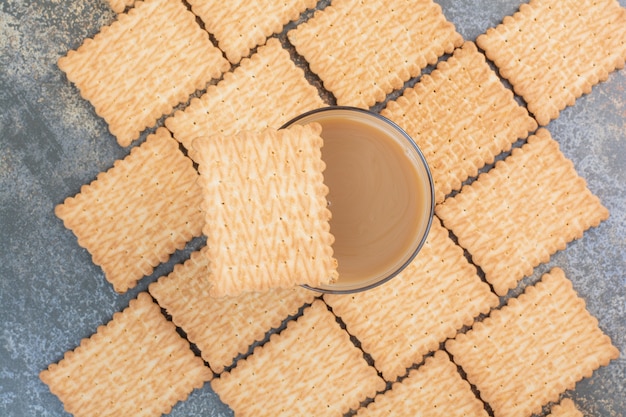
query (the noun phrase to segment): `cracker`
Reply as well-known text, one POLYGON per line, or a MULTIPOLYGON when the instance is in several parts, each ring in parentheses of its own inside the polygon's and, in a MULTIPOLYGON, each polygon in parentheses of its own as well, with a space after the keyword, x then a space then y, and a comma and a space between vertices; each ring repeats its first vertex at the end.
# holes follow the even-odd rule
POLYGON ((443 351, 438 351, 431 357, 427 358, 424 364, 417 369, 411 370, 408 376, 401 381, 393 384, 391 390, 379 395, 365 408, 360 408, 355 417, 366 417, 411 415, 423 417, 455 416, 462 417, 470 416, 479 417, 488 417, 483 404, 473 393, 468 382, 462 379, 455 364, 451 362, 447 354, 443 351))
POLYGON ((510 149, 512 143, 521 138, 527 138, 528 132, 537 129, 537 124, 524 108, 517 104, 511 91, 503 86, 499 78, 489 67, 484 56, 478 52, 474 43, 466 42, 462 48, 457 49, 447 61, 442 61, 430 75, 424 75, 415 87, 406 89, 401 97, 388 103, 382 114, 400 125, 416 142, 424 154, 431 170, 435 187, 435 198, 437 203, 442 202, 449 193, 460 189, 463 181, 470 177, 474 177, 485 164, 493 163, 495 155, 510 149))
POLYGON ((324 163, 321 158, 321 127, 318 123, 281 130, 267 129, 261 132, 243 132, 234 136, 217 135, 193 141, 193 158, 198 162, 206 216, 204 230, 207 240, 211 284, 210 293, 214 296, 237 295, 244 291, 263 291, 273 288, 286 288, 304 284, 315 287, 333 282, 337 277, 337 261, 333 257, 332 245, 334 238, 330 232, 329 220, 331 216, 326 199, 328 188, 323 182, 324 163))
POLYGON ((361 401, 385 389, 385 383, 377 374, 376 370, 367 364, 361 351, 353 345, 347 333, 341 329, 334 316, 321 300, 317 300, 295 321, 291 321, 280 334, 274 334, 266 344, 255 349, 252 355, 237 362, 237 366, 229 372, 222 373, 219 378, 212 380, 212 387, 222 400, 232 408, 237 416, 267 415, 304 416, 342 416, 351 409, 357 409, 361 401))
POLYGON ((93 39, 88 39, 76 50, 59 59, 58 64, 80 91, 81 95, 93 105, 97 114, 104 118, 120 146, 128 146, 144 129, 155 125, 159 117, 172 111, 174 106, 185 101, 195 90, 204 88, 211 79, 219 78, 230 66, 219 49, 212 44, 207 33, 198 26, 194 16, 181 1, 163 0, 137 1, 128 13, 119 15, 117 21, 101 30, 93 39))
POLYGON ((237 63, 244 57, 248 55, 253 48, 264 43, 267 37, 282 31, 284 25, 299 18, 300 14, 306 10, 316 6, 318 0, 297 0, 285 1, 259 0, 252 2, 242 0, 225 2, 206 0, 189 0, 193 12, 202 19, 207 30, 214 35, 217 40, 219 48, 224 51, 230 62, 237 63))
POLYGON ((123 292, 135 286, 138 280, 145 275, 149 275, 159 263, 167 261, 174 251, 182 248, 194 237, 201 235, 204 217, 201 207, 202 193, 197 183, 198 175, 190 159, 184 156, 180 150, 179 145, 165 128, 160 128, 140 146, 133 148, 126 158, 116 161, 111 169, 98 175, 96 180, 82 187, 80 193, 67 199, 55 208, 55 213, 76 236, 80 245, 89 251, 94 263, 102 267, 106 278, 117 292, 123 292))
POLYGON ((480 392, 481 398, 491 406, 496 417, 525 416, 540 412, 543 405, 556 400, 562 392, 575 387, 576 382, 591 375, 593 371, 619 356, 619 352, 598 326, 598 322, 585 308, 584 300, 579 298, 561 269, 555 267, 535 285, 527 288, 523 295, 509 300, 506 306, 491 313, 488 318, 475 324, 471 330, 446 343, 446 348, 453 356, 454 362, 460 365, 467 374, 467 378, 480 392))
POLYGON ((149 286, 149 291, 157 301, 172 317, 173 322, 185 331, 188 339, 198 347, 202 356, 216 373, 220 373, 228 366, 232 364, 235 357, 246 352, 253 343, 263 339, 267 331, 280 325, 288 316, 296 314, 303 305, 313 302, 316 293, 298 286, 287 289, 277 289, 263 293, 251 292, 235 297, 212 298, 209 294, 207 277, 209 272, 209 263, 205 248, 200 251, 194 252, 184 264, 176 266, 172 273, 149 286))
POLYGON ((578 176, 571 161, 560 152, 558 143, 552 139, 549 132, 542 128, 529 138, 527 144, 513 150, 511 155, 503 161, 499 161, 492 170, 479 176, 472 184, 464 187, 460 193, 438 205, 435 210, 447 228, 451 229, 458 239, 459 244, 468 250, 475 264, 481 267, 497 294, 504 295, 510 289, 515 287, 520 279, 531 274, 535 266, 547 262, 552 254, 565 248, 568 242, 582 237, 584 231, 608 218, 609 212, 589 190, 584 179, 578 176))
POLYGON ((276 38, 271 38, 249 58, 243 59, 237 69, 224 75, 223 79, 215 86, 210 86, 204 95, 191 101, 190 105, 183 111, 177 111, 174 116, 166 119, 165 124, 188 150, 194 138, 215 134, 233 135, 244 130, 258 131, 269 127, 277 129, 295 116, 324 105, 316 88, 309 84, 304 75, 303 70, 295 66, 288 53, 276 38))
POLYGON ((108 2, 112 10, 117 13, 121 13, 125 11, 126 7, 133 6, 135 2, 135 0, 108 0, 108 2))
POLYGON ((578 410, 574 402, 570 399, 564 398, 560 403, 552 407, 551 412, 547 417, 583 417, 582 411, 578 410))
POLYGON ((440 56, 449 53, 462 44, 462 37, 456 31, 453 24, 446 20, 439 5, 430 0, 421 0, 409 2, 402 0, 383 1, 345 0, 334 0, 331 5, 315 13, 314 17, 288 32, 288 39, 309 64, 311 70, 321 78, 325 88, 333 93, 339 105, 347 105, 366 108, 384 100, 387 94, 402 87, 404 82, 417 75, 429 64, 435 64, 440 56))
POLYGON ((545 125, 552 119, 557 117, 562 109, 573 104, 578 97, 591 91, 592 86, 607 79, 609 73, 618 68, 622 68, 626 59, 626 11, 616 0, 589 0, 556 2, 548 0, 533 0, 528 4, 523 4, 517 13, 504 19, 503 23, 477 38, 477 43, 500 70, 500 74, 509 80, 517 93, 524 98, 540 125, 545 125))
POLYGON ((81 342, 79 347, 66 353, 61 361, 40 373, 40 378, 63 403, 66 411, 77 417, 84 416, 118 415, 135 416, 159 416, 170 412, 173 405, 180 401, 184 401, 194 388, 200 388, 213 377, 212 373, 202 360, 194 355, 188 343, 178 335, 174 325, 163 317, 159 308, 147 293, 142 293, 122 312, 116 313, 106 326, 100 326, 95 334, 81 342))
POLYGON ((498 299, 478 277, 475 268, 465 258, 462 250, 449 237, 446 231, 435 218, 425 244, 411 264, 397 276, 384 285, 364 292, 346 295, 325 294, 324 299, 346 325, 348 331, 360 341, 363 350, 372 356, 375 365, 387 380, 392 381, 405 374, 407 368, 421 361, 424 355, 439 348, 441 342, 455 335, 462 326, 471 324, 476 316, 498 305, 498 299))

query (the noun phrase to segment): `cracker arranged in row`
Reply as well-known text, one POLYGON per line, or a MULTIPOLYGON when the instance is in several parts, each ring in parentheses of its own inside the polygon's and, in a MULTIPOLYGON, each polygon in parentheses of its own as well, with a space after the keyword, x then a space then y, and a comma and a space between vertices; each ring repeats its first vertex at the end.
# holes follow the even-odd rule
POLYGON ((230 62, 237 63, 254 48, 265 43, 266 38, 281 31, 284 25, 299 18, 301 13, 316 6, 318 0, 297 0, 285 1, 259 0, 252 2, 242 0, 225 2, 216 0, 189 0, 193 12, 202 19, 207 30, 216 37, 219 48, 223 51, 230 62))
POLYGON ((547 417, 583 417, 582 411, 578 410, 574 402, 570 399, 564 398, 560 403, 552 407, 551 412, 547 417))
POLYGON ((304 284, 315 287, 337 280, 337 261, 333 257, 332 244, 335 238, 331 235, 329 221, 331 214, 327 207, 328 187, 324 184, 323 173, 325 165, 321 158, 321 126, 317 123, 280 130, 266 129, 261 132, 243 132, 233 136, 218 135, 195 139, 191 156, 198 162, 205 215, 204 233, 207 237, 207 252, 210 262, 210 293, 214 296, 234 296, 246 291, 265 291, 271 288, 287 288, 304 284))
POLYGON ((586 310, 584 300, 579 298, 561 269, 555 268, 549 273, 544 275, 539 283, 526 289, 520 297, 511 299, 505 307, 494 311, 484 321, 475 323, 471 330, 446 343, 446 348, 453 356, 454 362, 460 365, 467 374, 467 378, 479 391, 482 399, 490 405, 496 417, 528 416, 541 411, 541 407, 549 402, 557 400, 562 392, 574 388, 576 383, 584 377, 589 377, 598 367, 607 365, 609 361, 618 357, 619 353, 599 327, 596 319, 586 310))
POLYGON ((324 299, 346 325, 348 331, 359 340, 364 351, 371 355, 376 366, 387 380, 392 381, 405 374, 408 367, 420 362, 427 353, 438 349, 441 342, 455 335, 462 326, 471 324, 476 316, 498 305, 498 299, 478 277, 475 268, 465 258, 462 250, 449 237, 446 231, 435 218, 425 244, 411 264, 397 276, 382 286, 364 292, 347 295, 324 295, 324 299))
POLYGON ((450 361, 448 354, 443 351, 438 351, 431 357, 427 358, 424 364, 417 369, 411 370, 408 376, 401 381, 393 384, 391 390, 379 395, 365 408, 360 408, 355 417, 374 417, 410 415, 425 417, 454 416, 463 417, 469 416, 478 417, 488 417, 483 404, 473 393, 468 382, 462 379, 455 364, 450 361))
POLYGON ((445 226, 457 236, 459 244, 468 250, 474 262, 482 268, 497 294, 504 295, 510 289, 515 287, 520 279, 531 274, 535 266, 548 261, 552 254, 565 248, 567 243, 582 236, 584 231, 609 217, 608 211, 588 189, 585 180, 577 175, 572 162, 561 153, 558 144, 546 129, 542 128, 529 138, 527 144, 513 150, 511 155, 503 161, 499 161, 492 170, 479 176, 477 180, 463 188, 461 192, 436 207, 436 213, 442 219, 445 226))
POLYGON ((184 401, 193 389, 201 387, 214 376, 210 369, 192 352, 188 343, 178 335, 174 325, 165 319, 160 309, 147 293, 142 293, 122 312, 116 313, 106 326, 100 326, 94 335, 81 341, 80 346, 72 351, 68 351, 58 364, 51 364, 48 369, 41 372, 40 378, 63 403, 66 411, 77 417, 83 416, 88 417, 107 415, 146 416, 160 416, 169 412, 178 401, 184 401))
POLYGON ((309 64, 311 70, 321 78, 325 88, 333 93, 337 100, 337 104, 366 108, 384 100, 387 94, 402 87, 405 81, 418 75, 424 67, 437 62, 438 57, 451 52, 462 43, 462 37, 456 31, 453 24, 446 20, 439 5, 430 0, 407 1, 403 0, 384 1, 380 0, 334 0, 331 5, 315 13, 314 17, 288 32, 288 39, 309 64))
POLYGON ((544 125, 558 116, 561 110, 570 105, 584 93, 589 93, 593 85, 607 79, 609 73, 618 68, 622 68, 626 59, 626 11, 616 0, 573 0, 556 2, 549 0, 533 0, 528 4, 522 4, 518 12, 504 19, 502 23, 477 38, 477 43, 500 70, 501 75, 509 80, 517 93, 524 98, 540 125, 544 125))
POLYGON ((248 348, 256 341, 262 340, 270 329, 278 327, 288 316, 296 314, 303 305, 313 302, 316 293, 298 286, 287 289, 276 289, 262 293, 251 292, 235 297, 212 298, 209 294, 209 283, 207 278, 209 273, 209 263, 205 247, 200 251, 194 252, 184 264, 176 266, 172 273, 149 286, 149 291, 172 318, 174 323, 185 331, 188 339, 198 347, 202 356, 216 373, 221 373, 225 367, 230 366, 237 355, 247 352, 248 348))
POLYGON ((94 263, 102 267, 106 278, 119 293, 135 286, 138 279, 150 274, 159 263, 167 261, 174 251, 182 248, 194 237, 201 235, 204 218, 201 207, 202 193, 197 183, 198 175, 190 159, 184 156, 180 150, 179 145, 165 128, 160 128, 141 145, 132 149, 126 158, 116 161, 111 169, 98 175, 96 180, 82 187, 80 193, 67 199, 55 208, 55 213, 76 236, 79 244, 90 252, 94 263))
POLYGON ((255 349, 252 355, 237 362, 237 366, 229 372, 222 373, 219 378, 212 380, 211 385, 222 401, 230 406, 238 417, 261 415, 282 416, 342 416, 351 409, 357 409, 361 401, 374 396, 385 388, 385 382, 377 374, 376 370, 367 364, 361 351, 352 344, 348 334, 337 323, 335 317, 321 300, 317 300, 295 321, 291 321, 280 334, 274 334, 266 344, 255 349))
POLYGON ((250 57, 242 60, 240 65, 232 72, 226 73, 223 79, 215 86, 210 86, 202 97, 192 100, 189 106, 183 111, 177 111, 174 116, 167 119, 165 123, 179 141, 189 150, 194 138, 215 134, 233 135, 244 130, 258 131, 270 127, 277 129, 294 117, 309 110, 322 107, 324 103, 315 87, 308 83, 302 70, 295 66, 288 53, 276 38, 271 38, 250 57))
POLYGON ((534 131, 537 127, 535 120, 514 100, 513 93, 502 84, 498 76, 489 68, 484 56, 478 52, 474 43, 466 42, 462 48, 457 49, 447 61, 442 61, 430 75, 423 76, 415 87, 406 89, 400 98, 389 102, 381 114, 396 122, 413 138, 425 155, 433 176, 436 203, 440 202, 452 191, 460 190, 463 180, 477 175, 479 169, 487 163, 493 163, 495 156, 506 150, 519 138, 526 138, 529 131, 534 131))
POLYGON ((81 95, 92 103, 97 114, 105 119, 111 132, 121 146, 128 146, 146 128, 154 126, 159 117, 172 111, 174 106, 186 100, 195 90, 204 88, 211 79, 219 78, 230 66, 219 49, 211 43, 208 33, 201 29, 194 16, 180 0, 147 0, 138 2, 127 14, 120 14, 116 22, 102 29, 93 39, 88 39, 76 50, 59 59, 58 64, 80 91, 81 95))

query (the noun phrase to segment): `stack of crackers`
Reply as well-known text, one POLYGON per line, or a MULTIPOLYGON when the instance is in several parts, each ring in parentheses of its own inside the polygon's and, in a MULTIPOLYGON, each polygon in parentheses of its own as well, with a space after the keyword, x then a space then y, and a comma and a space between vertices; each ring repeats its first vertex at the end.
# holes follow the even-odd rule
POLYGON ((127 291, 195 237, 204 235, 207 245, 155 282, 123 311, 41 373, 41 378, 75 416, 114 415, 159 416, 207 383, 238 416, 256 415, 359 416, 406 415, 528 416, 549 409, 553 416, 581 416, 568 394, 578 382, 620 355, 558 266, 516 297, 510 292, 553 254, 610 215, 560 150, 548 124, 560 111, 626 61, 626 11, 614 0, 532 0, 474 41, 464 41, 433 0, 332 0, 327 6, 308 1, 254 3, 164 0, 110 0, 118 19, 59 60, 59 67, 105 121, 121 146, 131 146, 129 154, 54 210, 118 292, 127 291), (436 190, 436 217, 426 243, 414 261, 392 281, 366 292, 344 295, 315 293, 301 286, 332 282, 337 277, 321 159, 322 133, 319 125, 278 129, 299 113, 333 104, 382 108, 381 113, 403 127, 422 149, 431 168, 436 190), (427 66, 437 66, 427 75, 419 76, 427 66), (152 129, 145 141, 139 140, 146 128, 152 129))

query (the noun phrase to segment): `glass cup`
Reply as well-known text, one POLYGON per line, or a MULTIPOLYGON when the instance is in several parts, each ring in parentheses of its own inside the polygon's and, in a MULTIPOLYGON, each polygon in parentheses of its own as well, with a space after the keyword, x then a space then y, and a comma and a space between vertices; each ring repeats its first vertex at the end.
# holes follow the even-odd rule
POLYGON ((332 106, 314 110, 296 117, 285 124, 283 129, 295 124, 319 123, 322 127, 321 135, 324 140, 322 158, 326 165, 324 180, 329 189, 327 198, 332 217, 330 221, 330 232, 336 237, 333 246, 334 255, 338 262, 339 279, 331 284, 307 288, 326 293, 352 293, 373 288, 386 282, 400 273, 415 257, 425 242, 432 222, 434 210, 434 188, 431 173, 423 154, 408 134, 393 122, 378 114, 363 109, 341 106, 332 106))

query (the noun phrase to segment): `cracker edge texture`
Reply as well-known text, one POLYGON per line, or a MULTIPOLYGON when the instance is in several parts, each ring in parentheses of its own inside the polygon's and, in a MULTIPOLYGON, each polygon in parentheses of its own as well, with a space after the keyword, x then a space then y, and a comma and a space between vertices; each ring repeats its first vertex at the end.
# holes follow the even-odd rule
POLYGON ((55 215, 61 219, 66 227, 76 235, 78 244, 88 250, 94 263, 102 268, 106 278, 113 286, 116 292, 122 293, 135 286, 142 277, 150 274, 159 263, 166 262, 175 250, 184 248, 185 244, 193 238, 201 235, 204 222, 204 215, 201 209, 201 191, 196 182, 198 177, 191 160, 180 151, 178 142, 173 139, 167 129, 160 128, 141 145, 133 148, 125 158, 115 162, 112 168, 98 174, 96 180, 82 186, 79 193, 55 207, 55 215), (161 206, 170 207, 162 202, 169 194, 171 206, 175 206, 175 211, 154 212, 154 204, 149 204, 136 197, 130 200, 121 200, 136 192, 138 184, 151 191, 149 196, 160 199, 161 206), (138 219, 121 215, 125 202, 132 211, 148 209, 150 215, 145 214, 141 228, 142 237, 134 238, 123 235, 129 222, 135 224, 138 219), (88 208, 101 198, 107 200, 118 218, 107 221, 103 212, 94 213, 88 208), (166 179, 177 182, 168 186, 154 182, 156 177, 137 178, 137 170, 145 170, 147 166, 158 170, 166 179), (164 229, 163 224, 168 217, 178 219, 177 224, 185 226, 175 230, 164 229), (94 216, 100 216, 98 225, 106 227, 94 233, 94 216), (154 164, 166 162, 174 177, 165 175, 171 173, 154 164), (112 199, 113 187, 121 197, 112 199), (120 217, 125 220, 121 227, 118 221, 120 217), (153 156, 156 151, 161 154, 158 159, 153 156), (140 240, 144 248, 137 248, 140 240), (172 185, 181 185, 178 190, 172 185), (133 178, 125 181, 124 176, 133 178), (124 264, 119 267, 122 257, 124 264), (143 224, 148 224, 148 228, 143 228, 143 224), (112 243, 115 249, 109 250, 112 243), (126 253, 119 252, 125 248, 126 253))
MULTIPOLYGON (((586 6, 574 1, 557 3, 541 0, 533 0, 529 3, 521 5, 519 11, 512 16, 505 17, 500 25, 479 36, 476 41, 500 70, 500 74, 511 82, 515 91, 526 100, 529 109, 540 125, 544 126, 557 117, 566 106, 571 106, 583 93, 588 94, 591 90, 592 86, 607 79, 610 72, 623 67, 626 60, 626 10, 613 0, 587 2, 586 6), (541 61, 541 52, 526 57, 528 51, 532 49, 555 48, 550 37, 566 31, 568 27, 581 28, 581 21, 564 22, 561 15, 557 15, 558 21, 553 24, 557 33, 546 33, 548 41, 536 40, 537 44, 533 45, 526 42, 522 45, 516 40, 527 32, 535 33, 537 28, 533 27, 537 18, 556 14, 552 10, 567 7, 568 2, 572 4, 570 14, 577 13, 580 17, 589 12, 588 20, 594 21, 594 26, 588 27, 588 32, 595 38, 598 33, 613 42, 621 38, 621 46, 615 46, 615 51, 609 46, 607 57, 596 62, 590 62, 585 51, 581 52, 580 43, 576 44, 579 33, 574 33, 569 36, 566 43, 561 42, 562 48, 566 50, 562 60, 569 59, 568 50, 585 56, 573 56, 585 62, 589 62, 589 67, 585 69, 584 74, 569 74, 569 79, 555 79, 556 75, 549 67, 555 63, 547 63, 533 73, 528 66, 541 61), (538 79, 552 75, 543 84, 538 79), (550 88, 559 99, 552 99, 550 88), (590 9, 596 14, 591 15, 590 9), (524 59, 524 66, 520 65, 524 59)), ((606 42, 596 41, 587 46, 595 51, 601 49, 606 42)), ((559 77, 573 65, 558 65, 559 77)), ((541 30, 548 26, 544 21, 541 30)))
POLYGON ((260 132, 245 131, 233 136, 217 135, 194 140, 191 155, 198 163, 199 179, 204 198, 203 206, 206 216, 204 232, 207 237, 208 254, 210 261, 211 296, 235 296, 245 291, 266 291, 272 288, 285 288, 306 284, 314 287, 337 280, 337 261, 333 256, 332 244, 334 240, 329 222, 331 216, 326 199, 328 188, 323 182, 324 163, 321 158, 321 125, 313 123, 304 126, 298 125, 279 130, 268 128, 260 132), (267 166, 275 163, 276 173, 256 171, 259 146, 265 149, 276 149, 276 154, 267 166), (226 166, 235 166, 233 156, 240 156, 246 151, 242 148, 255 153, 244 156, 252 158, 248 164, 237 163, 239 176, 220 176, 226 166), (293 183, 286 183, 285 175, 293 174, 295 169, 302 170, 297 186, 305 189, 295 189, 293 183), (302 155, 294 149, 288 149, 282 154, 283 143, 298 143, 304 150, 302 155), (271 215, 266 209, 274 204, 287 210, 282 214, 272 210, 271 215), (271 194, 270 185, 277 194, 266 201, 249 200, 250 196, 263 199, 271 194), (306 216, 294 212, 294 204, 307 209, 306 216), (236 195, 226 192, 237 183, 241 192, 236 195), (270 256, 263 258, 263 253, 270 249, 275 252, 270 256), (254 210, 253 204, 262 204, 263 211, 254 210), (293 159, 283 162, 276 159, 285 156, 293 159), (266 235, 269 230, 275 230, 276 236, 266 235), (243 219, 246 219, 247 231, 243 230, 243 219), (261 175, 266 175, 270 180, 262 181, 261 175), (303 225, 309 227, 305 230, 298 230, 303 225), (249 144, 260 144, 254 149, 249 144), (289 242, 286 236, 296 240, 289 242), (245 255, 240 250, 248 250, 245 255), (284 240, 275 239, 282 236, 284 240))
MULTIPOLYGON (((551 255, 559 250, 563 250, 569 242, 582 238, 584 232, 591 227, 596 227, 609 217, 609 213, 597 197, 587 188, 586 181, 577 174, 571 161, 560 152, 558 142, 553 139, 547 129, 541 128, 520 148, 513 149, 511 155, 503 161, 498 161, 493 169, 480 175, 472 184, 464 186, 459 194, 436 206, 435 211, 446 227, 454 233, 460 245, 468 250, 474 262, 482 268, 488 280, 498 295, 502 296, 517 285, 520 279, 531 274, 535 266, 549 261, 551 255), (528 239, 528 232, 514 226, 510 229, 503 230, 505 222, 495 216, 507 213, 512 203, 528 207, 528 212, 516 213, 518 222, 539 222, 545 227, 554 227, 555 219, 563 224, 556 235, 544 236, 537 240, 528 239), (544 201, 546 196, 545 183, 526 178, 526 170, 536 170, 538 163, 553 163, 551 182, 558 180, 562 183, 567 179, 571 189, 566 191, 561 186, 547 190, 559 197, 559 201, 544 201), (546 210, 557 204, 577 204, 571 210, 572 215, 567 219, 562 211, 546 210), (538 220, 534 220, 530 205, 525 204, 536 195, 540 202, 551 206, 532 206, 538 220), (523 234, 524 242, 508 238, 513 234, 523 234), (519 188, 525 189, 524 201, 520 203, 519 188), (550 215, 550 224, 546 225, 544 212, 550 215), (507 200, 501 196, 494 198, 493 193, 506 194, 507 200), (525 163, 534 155, 541 159, 525 163), (522 186, 513 186, 509 180, 519 182, 522 186), (539 192, 529 187, 539 188, 539 192)), ((536 229, 541 234, 543 229, 536 229)))
POLYGON ((610 339, 598 326, 598 321, 586 309, 584 300, 578 296, 562 269, 555 267, 536 284, 528 287, 520 297, 510 299, 504 307, 493 311, 485 320, 476 323, 468 332, 446 342, 445 348, 466 373, 468 381, 477 387, 481 396, 492 408, 496 417, 528 416, 541 411, 541 407, 552 401, 557 401, 562 392, 575 388, 576 383, 585 377, 590 377, 595 370, 619 357, 619 352, 610 339), (504 342, 502 332, 510 336, 516 326, 523 327, 523 332, 504 342), (539 328, 533 324, 537 320, 550 323, 548 327, 539 328), (528 373, 530 369, 544 373, 538 378, 528 373), (557 348, 556 352, 544 351, 546 342, 553 348, 557 348), (532 342, 536 339, 541 340, 543 344, 538 346, 532 342), (567 348, 569 355, 566 359, 561 356, 567 348), (547 360, 552 369, 546 370, 547 360), (579 349, 578 355, 570 354, 579 349), (544 332, 539 337, 535 333, 544 332), (520 361, 525 356, 531 358, 520 361), (574 364, 563 363, 568 360, 574 364))
MULTIPOLYGON (((74 382, 77 373, 89 373, 93 375, 83 375, 82 380, 93 388, 91 394, 96 395, 103 388, 96 389, 102 379, 109 376, 108 384, 118 388, 116 395, 129 391, 124 405, 129 405, 132 409, 118 409, 118 413, 142 416, 159 415, 170 412, 172 407, 178 402, 186 399, 193 389, 198 389, 213 378, 211 370, 192 352, 187 342, 179 336, 173 324, 165 319, 158 306, 147 293, 140 293, 125 310, 114 314, 112 319, 108 324, 99 326, 96 333, 90 337, 83 339, 78 347, 71 351, 66 352, 62 360, 41 371, 40 378, 63 403, 66 411, 78 416, 91 417, 93 411, 109 415, 114 405, 124 397, 100 397, 101 407, 99 411, 94 398, 81 398, 91 393, 84 387, 74 382), (161 374, 166 373, 170 376, 178 375, 178 379, 171 378, 148 381, 142 386, 135 385, 122 389, 126 380, 124 375, 142 373, 142 371, 133 372, 134 367, 150 367, 152 373, 158 367, 161 374), (116 343, 131 343, 138 338, 159 339, 158 346, 154 343, 151 350, 139 353, 132 351, 122 352, 120 348, 137 348, 131 344, 116 346, 114 350, 110 350, 116 343), (126 356, 124 369, 110 369, 106 356, 97 360, 99 353, 114 355, 118 360, 122 354, 126 356), (148 396, 150 387, 173 391, 163 400, 163 392, 153 392, 156 397, 149 400, 149 407, 142 408, 139 396, 148 396), (142 324, 139 329, 133 327, 140 319, 142 324), (167 370, 161 365, 171 363, 167 370), (157 354, 151 357, 147 355, 152 352, 157 354), (166 358, 162 352, 168 353, 166 358), (83 408, 88 404, 89 409, 83 408), (122 372, 121 376, 115 372, 122 372)), ((147 378, 152 374, 143 372, 147 378)))
POLYGON ((364 399, 373 397, 385 388, 385 382, 365 360, 361 351, 353 345, 347 332, 342 329, 323 301, 317 299, 297 320, 289 322, 281 333, 272 335, 266 344, 255 348, 252 355, 239 361, 234 369, 211 381, 212 387, 222 400, 232 408, 238 416, 256 415, 260 412, 266 415, 313 415, 317 412, 324 416, 336 415, 341 416, 351 409, 356 410, 364 399), (301 353, 303 349, 308 353, 306 360, 302 362, 301 353), (274 400, 276 404, 256 403, 260 401, 274 400), (339 392, 341 388, 349 387, 348 391, 339 392))

